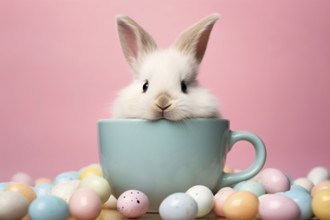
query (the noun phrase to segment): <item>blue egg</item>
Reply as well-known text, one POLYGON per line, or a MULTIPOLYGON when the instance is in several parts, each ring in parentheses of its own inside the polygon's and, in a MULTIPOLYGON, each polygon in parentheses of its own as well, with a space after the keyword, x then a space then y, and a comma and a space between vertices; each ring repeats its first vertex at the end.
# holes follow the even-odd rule
POLYGON ((34 187, 34 191, 35 191, 38 197, 41 196, 47 195, 51 193, 50 192, 53 187, 53 185, 48 183, 43 183, 41 184, 40 184, 34 187))
POLYGON ((44 220, 46 219, 67 220, 69 216, 69 208, 67 203, 61 198, 56 196, 50 195, 45 195, 43 196, 37 197, 31 204, 29 207, 29 218, 32 220, 44 220))
POLYGON ((309 191, 305 188, 299 185, 297 185, 293 184, 292 186, 291 184, 290 191, 301 191, 309 194, 309 191))
POLYGON ((165 198, 162 202, 159 208, 159 213, 162 219, 181 220, 189 220, 193 219, 197 216, 198 210, 198 206, 195 200, 189 195, 185 193, 174 193, 165 198))
POLYGON ((301 219, 311 219, 312 215, 313 215, 311 207, 312 199, 312 198, 308 192, 303 187, 292 185, 290 190, 282 193, 279 193, 293 200, 298 206, 300 210, 301 214, 301 219))
POLYGON ((239 182, 233 186, 233 189, 237 191, 241 189, 240 188, 247 182, 245 181, 241 181, 243 182, 239 182))
POLYGON ((5 191, 5 190, 10 183, 8 182, 1 182, 0 185, 0 192, 5 191))
POLYGON ((71 171, 69 172, 65 172, 60 174, 55 177, 54 181, 54 185, 55 185, 63 181, 72 180, 78 180, 80 179, 80 175, 79 172, 75 171, 71 171))
POLYGON ((258 197, 266 193, 264 186, 260 183, 256 181, 250 180, 249 181, 243 182, 244 183, 240 185, 237 190, 243 191, 248 191, 254 194, 258 197))

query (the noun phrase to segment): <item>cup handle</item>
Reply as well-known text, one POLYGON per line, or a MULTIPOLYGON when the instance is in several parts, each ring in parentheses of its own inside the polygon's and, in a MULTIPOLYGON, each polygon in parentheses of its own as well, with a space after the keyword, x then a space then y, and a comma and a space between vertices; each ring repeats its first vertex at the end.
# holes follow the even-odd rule
POLYGON ((255 160, 251 166, 245 170, 241 172, 237 173, 223 173, 223 179, 222 177, 221 187, 222 187, 234 184, 238 182, 246 180, 251 178, 257 174, 262 168, 265 163, 266 159, 266 149, 264 144, 262 140, 256 135, 250 132, 242 131, 230 131, 229 135, 228 148, 228 152, 230 151, 236 142, 243 140, 247 141, 253 145, 256 155, 255 160))

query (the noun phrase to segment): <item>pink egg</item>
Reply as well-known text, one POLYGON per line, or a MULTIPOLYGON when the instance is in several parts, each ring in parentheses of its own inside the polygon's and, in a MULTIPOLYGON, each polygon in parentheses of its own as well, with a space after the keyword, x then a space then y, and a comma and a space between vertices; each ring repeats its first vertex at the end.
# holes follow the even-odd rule
POLYGON ((14 174, 11 179, 12 182, 16 182, 21 183, 32 186, 33 184, 33 180, 31 176, 26 173, 22 172, 17 172, 19 173, 14 174))
POLYGON ((102 205, 99 196, 92 190, 88 188, 80 188, 73 193, 69 201, 69 207, 71 215, 76 219, 81 220, 85 220, 96 219, 99 214, 100 214, 102 205))
POLYGON ((224 212, 223 207, 225 201, 229 196, 235 192, 236 191, 229 187, 222 190, 221 190, 215 195, 214 200, 214 205, 213 210, 216 215, 220 217, 224 217, 225 216, 224 212))
POLYGON ((263 219, 265 220, 270 219, 291 219, 300 219, 300 210, 298 206, 294 201, 287 197, 281 194, 267 194, 262 196, 262 199, 259 198, 259 216, 263 219))
POLYGON ((126 191, 120 195, 117 201, 117 207, 118 211, 122 213, 125 217, 130 218, 137 218, 145 214, 147 211, 149 207, 149 201, 147 197, 143 192, 136 190, 129 190, 127 191, 126 191))
POLYGON ((284 173, 277 169, 272 168, 268 168, 266 169, 265 169, 261 172, 259 182, 264 186, 267 193, 271 193, 284 192, 289 190, 290 188, 290 181, 289 179, 284 173))

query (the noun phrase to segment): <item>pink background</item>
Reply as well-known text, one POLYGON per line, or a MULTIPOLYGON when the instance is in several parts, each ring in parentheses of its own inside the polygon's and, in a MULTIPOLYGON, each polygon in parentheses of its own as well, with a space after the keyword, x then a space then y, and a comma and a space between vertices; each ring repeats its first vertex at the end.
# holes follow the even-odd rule
MULTIPOLYGON (((0 5, 0 174, 0 181, 8 181, 17 170, 27 172, 35 178, 43 176, 52 178, 60 172, 74 170, 98 161, 98 151, 96 123, 98 119, 110 117, 110 105, 118 90, 128 84, 131 79, 129 67, 122 54, 115 27, 115 14, 122 13, 129 15, 138 21, 156 40, 161 47, 167 47, 183 29, 212 12, 219 12, 222 16, 215 26, 200 71, 199 79, 204 86, 208 88, 218 97, 226 118, 230 119, 232 130, 248 130, 256 133, 264 140, 268 150, 266 166, 278 168, 295 177, 304 176, 313 166, 322 165, 330 168, 329 134, 330 130, 330 41, 330 0, 306 1, 294 0, 264 1, 174 0, 160 1, 148 0, 94 1, 62 0, 58 1, 38 0, 25 1, 1 0, 0 5)), ((239 143, 228 157, 228 165, 243 169, 253 161, 254 154, 250 145, 239 143)))

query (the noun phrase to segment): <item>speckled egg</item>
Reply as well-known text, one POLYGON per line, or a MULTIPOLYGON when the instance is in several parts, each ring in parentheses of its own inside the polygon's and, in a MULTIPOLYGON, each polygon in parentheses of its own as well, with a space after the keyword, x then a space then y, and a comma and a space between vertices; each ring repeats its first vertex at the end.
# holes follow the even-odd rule
POLYGON ((165 198, 162 202, 159 209, 159 213, 162 219, 167 220, 189 220, 194 219, 197 215, 198 211, 198 207, 196 202, 192 197, 185 193, 174 193, 165 198))
POLYGON ((62 182, 67 181, 74 180, 78 180, 80 179, 80 175, 79 172, 75 171, 67 171, 69 172, 65 172, 61 173, 55 177, 54 181, 53 182, 54 185, 56 185, 62 182))
POLYGON ((223 217, 225 216, 223 209, 223 207, 224 203, 229 196, 235 192, 235 190, 229 187, 225 187, 218 191, 214 197, 214 205, 213 210, 216 216, 223 217))
POLYGON ((45 195, 39 197, 32 202, 29 208, 29 216, 30 220, 43 220, 50 219, 63 220, 67 220, 69 216, 69 209, 67 204, 62 198, 52 195, 45 195))
POLYGON ((30 204, 36 197, 36 194, 34 190, 31 186, 21 183, 12 183, 7 186, 6 190, 10 191, 14 191, 19 193, 23 195, 27 200, 30 204))
POLYGON ((271 168, 266 168, 261 172, 259 181, 264 187, 267 193, 271 193, 284 192, 289 190, 290 188, 290 181, 288 177, 284 173, 277 169, 271 168))
POLYGON ((232 194, 225 200, 223 208, 226 219, 242 219, 240 220, 248 219, 252 219, 257 216, 259 202, 257 197, 252 193, 248 191, 237 191, 232 194))
POLYGON ((102 177, 98 176, 95 176, 91 175, 92 176, 88 176, 82 179, 79 185, 79 188, 85 188, 83 187, 89 188, 95 191, 99 196, 101 200, 101 203, 104 204, 109 198, 111 194, 111 188, 107 180, 102 177))
POLYGON ((100 213, 101 211, 102 205, 99 196, 92 190, 88 188, 80 188, 75 191, 72 195, 69 201, 69 209, 72 216, 76 219, 81 220, 85 220, 96 219, 100 213))
POLYGON ((28 206, 29 204, 27 200, 24 196, 17 192, 11 191, 2 191, 4 192, 0 192, 0 219, 20 219, 24 217, 27 214, 28 210, 28 206))
POLYGON ((314 186, 315 185, 324 180, 326 180, 330 179, 330 174, 327 168, 320 166, 319 166, 310 170, 307 176, 308 179, 313 182, 314 186))
POLYGON ((117 207, 118 211, 122 213, 125 217, 130 218, 137 218, 145 214, 147 211, 149 207, 149 200, 147 196, 142 192, 137 190, 128 190, 123 193, 118 197, 117 202, 117 207))
POLYGON ((297 204, 291 199, 281 194, 266 194, 258 198, 260 202, 259 207, 259 216, 263 219, 288 219, 286 220, 300 219, 300 210, 297 204))
POLYGON ((205 216, 212 210, 214 202, 214 196, 211 190, 205 186, 201 185, 197 185, 188 189, 186 192, 189 195, 196 201, 198 208, 197 218, 205 216))

